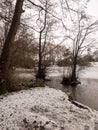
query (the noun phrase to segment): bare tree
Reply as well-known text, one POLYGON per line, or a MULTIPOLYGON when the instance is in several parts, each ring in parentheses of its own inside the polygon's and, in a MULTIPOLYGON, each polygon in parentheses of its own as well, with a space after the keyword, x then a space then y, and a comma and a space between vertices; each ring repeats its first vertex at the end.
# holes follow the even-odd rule
POLYGON ((81 1, 78 1, 77 8, 73 6, 67 2, 69 1, 65 0, 65 7, 63 2, 62 4, 62 1, 61 3, 62 5, 63 15, 65 15, 67 11, 68 16, 66 16, 66 20, 68 18, 69 20, 67 21, 71 24, 70 25, 66 24, 66 21, 62 20, 63 26, 66 32, 65 38, 66 37, 67 37, 69 41, 70 38, 70 41, 68 42, 72 43, 72 52, 73 56, 72 54, 71 68, 70 81, 70 85, 72 82, 72 84, 76 83, 76 84, 78 83, 77 70, 78 58, 79 60, 80 54, 81 56, 86 49, 87 51, 87 48, 93 45, 94 45, 94 38, 92 38, 93 33, 97 31, 98 27, 98 21, 91 21, 90 17, 85 13, 85 9, 84 5, 79 6, 80 2, 81 1), (65 9, 67 10, 65 13, 65 9), (69 6, 70 5, 71 5, 71 7, 69 6))
POLYGON ((20 17, 22 12, 23 12, 22 8, 24 0, 17 0, 16 3, 15 9, 11 25, 6 38, 5 41, 1 55, 0 62, 0 88, 2 91, 2 87, 7 89, 8 85, 7 76, 8 70, 9 72, 10 60, 11 51, 13 43, 13 42, 15 38, 15 36, 17 32, 18 27, 20 23, 20 17))
POLYGON ((77 34, 73 40, 73 52, 72 63, 71 67, 72 71, 71 78, 71 82, 76 82, 77 80, 77 69, 78 59, 83 53, 83 52, 89 48, 94 46, 94 39, 90 38, 96 30, 97 26, 98 28, 98 23, 96 22, 94 22, 88 25, 84 25, 86 24, 82 22, 85 20, 85 16, 81 15, 80 19, 79 20, 78 26, 78 30, 77 34))
POLYGON ((52 27, 55 22, 54 17, 53 19, 51 11, 53 11, 53 2, 52 4, 51 0, 40 0, 39 3, 40 4, 35 4, 33 1, 29 0, 28 0, 29 4, 30 2, 32 6, 33 4, 33 8, 36 7, 35 9, 36 13, 35 12, 35 17, 32 18, 35 18, 33 21, 33 23, 36 18, 36 20, 35 23, 36 23, 35 28, 35 30, 38 30, 36 31, 38 34, 38 47, 39 45, 38 50, 39 50, 38 55, 38 70, 36 76, 37 78, 41 78, 44 79, 45 77, 45 68, 44 63, 45 55, 42 54, 44 54, 46 49, 45 49, 47 45, 48 42, 49 44, 49 37, 51 37, 49 33, 51 32, 52 28, 52 27))

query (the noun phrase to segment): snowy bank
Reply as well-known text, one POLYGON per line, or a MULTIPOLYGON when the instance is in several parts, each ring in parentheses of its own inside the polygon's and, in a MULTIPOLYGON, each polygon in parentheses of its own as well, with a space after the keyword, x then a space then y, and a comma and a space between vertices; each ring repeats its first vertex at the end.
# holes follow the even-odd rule
POLYGON ((44 87, 46 88, 36 88, 28 90, 24 90, 17 93, 13 93, 6 96, 0 96, 0 130, 98 130, 98 112, 95 111, 90 109, 91 108, 85 109, 79 108, 73 104, 69 101, 67 95, 63 92, 59 90, 56 90, 52 88, 44 87))

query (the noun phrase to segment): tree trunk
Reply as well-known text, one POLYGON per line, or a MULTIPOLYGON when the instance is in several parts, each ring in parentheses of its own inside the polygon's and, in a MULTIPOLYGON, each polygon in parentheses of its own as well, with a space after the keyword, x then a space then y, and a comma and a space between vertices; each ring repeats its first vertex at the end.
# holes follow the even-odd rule
POLYGON ((0 62, 0 87, 5 87, 7 89, 8 84, 7 79, 7 75, 10 65, 10 60, 11 52, 12 48, 16 33, 17 33, 17 30, 20 23, 20 19, 21 13, 24 11, 22 10, 23 2, 25 0, 17 0, 16 3, 15 9, 11 25, 5 41, 1 55, 0 62))
POLYGON ((41 41, 42 37, 42 31, 40 32, 39 41, 39 56, 38 67, 38 71, 36 77, 36 78, 43 79, 45 78, 45 73, 44 69, 42 65, 42 45, 41 41))
POLYGON ((77 81, 76 71, 77 67, 77 57, 74 57, 72 69, 71 80, 72 83, 77 81))
POLYGON ((38 67, 38 71, 40 71, 42 66, 42 60, 41 47, 41 38, 42 32, 40 32, 39 41, 39 62, 38 67))

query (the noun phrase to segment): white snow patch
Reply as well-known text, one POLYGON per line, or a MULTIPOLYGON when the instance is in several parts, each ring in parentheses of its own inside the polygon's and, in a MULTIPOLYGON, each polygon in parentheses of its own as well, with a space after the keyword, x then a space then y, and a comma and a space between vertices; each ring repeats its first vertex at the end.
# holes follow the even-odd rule
POLYGON ((36 88, 28 90, 24 90, 17 93, 13 93, 6 96, 0 96, 0 130, 35 130, 36 127, 36 130, 97 130, 98 128, 98 112, 94 111, 93 109, 93 112, 90 108, 86 109, 82 109, 77 107, 70 102, 69 103, 67 95, 63 92, 59 90, 56 90, 52 88, 44 87, 46 88, 36 88))

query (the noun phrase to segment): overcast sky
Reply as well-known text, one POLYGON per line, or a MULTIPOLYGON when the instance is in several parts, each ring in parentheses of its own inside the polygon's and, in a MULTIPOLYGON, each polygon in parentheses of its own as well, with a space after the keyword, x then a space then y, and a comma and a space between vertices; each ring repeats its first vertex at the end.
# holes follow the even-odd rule
POLYGON ((88 3, 88 8, 87 9, 89 14, 94 16, 97 17, 98 17, 98 0, 90 0, 89 5, 88 3))

